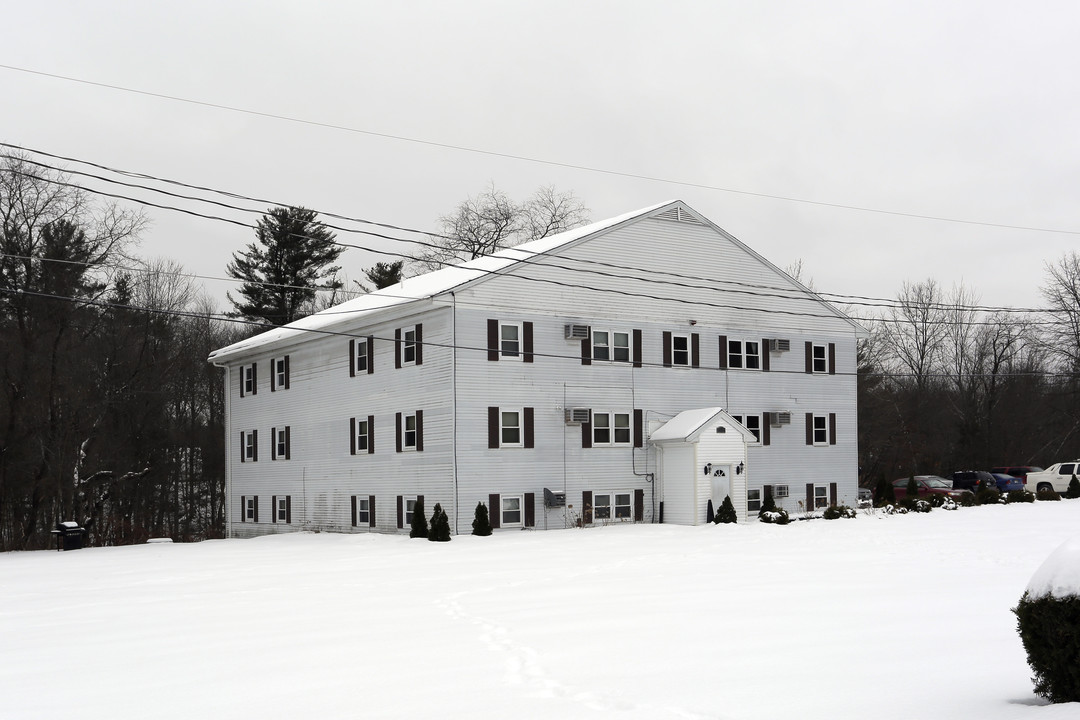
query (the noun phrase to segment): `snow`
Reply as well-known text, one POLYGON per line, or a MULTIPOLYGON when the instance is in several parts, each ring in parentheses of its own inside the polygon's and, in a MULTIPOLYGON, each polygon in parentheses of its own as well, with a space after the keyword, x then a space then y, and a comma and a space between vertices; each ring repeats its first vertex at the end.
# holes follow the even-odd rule
POLYGON ((608 230, 618 225, 677 202, 671 200, 526 243, 460 264, 408 278, 400 283, 376 290, 281 327, 276 328, 212 352, 209 357, 209 362, 222 363, 240 356, 263 350, 279 342, 299 339, 308 331, 333 331, 343 325, 352 325, 357 320, 378 312, 432 297, 493 273, 505 270, 518 263, 535 258, 538 253, 546 253, 590 235, 608 230))
POLYGON ((888 516, 862 512, 853 520, 710 526, 627 525, 543 532, 515 531, 435 543, 398 536, 297 533, 254 539, 1 554, 0 563, 0 718, 47 717, 77 711, 81 718, 345 718, 349 717, 692 718, 955 718, 1049 720, 1078 717, 1079 704, 1051 706, 1035 696, 1012 612, 1034 570, 1080 524, 1080 501, 963 508, 955 512, 888 516))
POLYGON ((1050 554, 1034 574, 1026 588, 1032 600, 1048 596, 1060 599, 1072 596, 1080 597, 1080 536, 1075 536, 1065 542, 1050 554))
POLYGON ((679 413, 650 434, 650 440, 655 442, 670 440, 685 440, 702 426, 722 411, 721 407, 711 407, 684 411, 679 413))

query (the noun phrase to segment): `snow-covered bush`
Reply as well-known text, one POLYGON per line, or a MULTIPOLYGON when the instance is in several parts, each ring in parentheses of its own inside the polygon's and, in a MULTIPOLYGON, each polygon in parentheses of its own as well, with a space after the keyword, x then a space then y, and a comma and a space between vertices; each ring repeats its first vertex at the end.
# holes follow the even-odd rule
POLYGON ((898 500, 897 505, 911 512, 927 513, 931 511, 932 507, 931 503, 926 500, 913 497, 906 497, 898 500))
POLYGON ((759 518, 761 518, 764 514, 776 512, 777 508, 772 493, 771 486, 765 486, 763 495, 764 495, 760 510, 759 511, 759 518))
POLYGON ((1035 693, 1055 703, 1080 702, 1080 664, 1076 663, 1080 655, 1080 536, 1066 542, 1052 553, 1034 575, 1014 612, 1018 619, 1018 630, 1034 675, 1035 693))
POLYGON ((940 506, 943 510, 956 510, 960 507, 954 500, 946 496, 942 496, 944 499, 940 506))
POLYGON ((1027 490, 1013 490, 1008 492, 1005 501, 1007 504, 1016 503, 1033 503, 1035 500, 1035 495, 1027 490))
POLYGON ((778 510, 766 511, 759 514, 759 518, 761 522, 772 524, 785 525, 790 522, 790 518, 788 512, 782 509, 776 509, 778 510))
POLYGON ((842 518, 849 519, 853 519, 857 516, 855 510, 845 505, 841 505, 839 506, 831 506, 824 511, 823 517, 830 520, 842 518))
POLYGON ((948 499, 948 496, 940 493, 931 493, 925 499, 930 503, 932 507, 937 508, 943 506, 948 499))
POLYGON ((905 506, 899 505, 888 504, 882 508, 885 514, 890 515, 894 515, 907 514, 908 510, 905 506))
POLYGON ((720 508, 715 517, 714 522, 717 524, 729 524, 737 522, 737 515, 732 502, 729 496, 725 496, 720 508))
POLYGON ((1043 489, 1039 489, 1036 494, 1036 499, 1040 501, 1061 501, 1061 496, 1056 491, 1051 488, 1045 488, 1043 489))

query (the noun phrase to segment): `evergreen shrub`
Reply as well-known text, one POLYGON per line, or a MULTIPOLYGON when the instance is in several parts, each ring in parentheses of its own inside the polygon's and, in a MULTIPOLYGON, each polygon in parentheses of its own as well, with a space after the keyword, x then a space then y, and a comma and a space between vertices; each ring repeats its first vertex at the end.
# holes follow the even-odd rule
POLYGON ((715 517, 714 522, 717 524, 728 524, 737 523, 737 515, 730 496, 725 496, 720 508, 715 517))
POLYGON ((436 503, 433 513, 428 539, 437 542, 447 542, 451 541, 451 532, 447 514, 441 507, 441 504, 436 503))
POLYGON ((764 490, 764 496, 761 507, 759 511, 759 518, 768 513, 774 513, 778 511, 771 491, 771 487, 767 486, 764 490))
POLYGON ((883 474, 878 480, 874 494, 874 503, 875 507, 883 507, 887 505, 895 505, 896 501, 895 492, 894 488, 891 482, 887 481, 883 474))
POLYGON ((418 497, 415 503, 411 523, 410 538, 426 538, 428 535, 428 525, 424 510, 422 497, 418 497))
POLYGON ((1075 473, 1073 474, 1067 488, 1065 496, 1066 498, 1073 499, 1080 498, 1080 480, 1075 473))
POLYGON ((942 507, 949 499, 947 495, 940 493, 930 493, 925 499, 935 508, 942 507))
POLYGON ((1053 488, 1039 489, 1036 494, 1036 499, 1042 501, 1060 501, 1061 497, 1053 488))
POLYGON ((909 478, 906 489, 906 498, 918 498, 918 485, 915 480, 914 475, 909 478))
POLYGON ((1014 490, 1008 492, 1005 501, 1007 504, 1016 503, 1033 503, 1035 500, 1035 495, 1027 490, 1014 490))
POLYGON ((758 515, 761 522, 772 524, 785 525, 790 522, 788 511, 781 509, 771 511, 763 512, 758 515))
POLYGON ((1080 596, 1070 596, 1059 598, 1048 595, 1033 600, 1026 592, 1013 611, 1018 617, 1018 630, 1028 658, 1028 662, 1034 673, 1035 693, 1054 703, 1080 702, 1080 665, 1077 661, 1080 656, 1080 596))
POLYGON ((845 505, 840 505, 838 506, 831 506, 824 511, 823 517, 830 520, 843 518, 848 519, 853 519, 857 516, 855 510, 845 505))
POLYGON ((975 494, 975 500, 977 505, 982 505, 997 504, 1001 502, 1001 494, 996 486, 988 486, 981 483, 975 494))
POLYGON ((975 495, 970 491, 965 490, 960 496, 957 501, 960 506, 967 507, 973 507, 976 503, 975 495))
POLYGON ((487 507, 482 502, 478 502, 477 506, 474 513, 474 519, 472 523, 472 534, 478 536, 491 536, 492 530, 487 507))

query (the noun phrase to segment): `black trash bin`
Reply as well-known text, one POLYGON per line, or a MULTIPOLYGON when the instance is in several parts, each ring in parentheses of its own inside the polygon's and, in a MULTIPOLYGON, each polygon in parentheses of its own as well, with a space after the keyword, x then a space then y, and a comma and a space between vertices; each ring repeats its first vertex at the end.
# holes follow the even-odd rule
POLYGON ((65 521, 57 523, 56 529, 50 532, 57 538, 57 550, 74 550, 81 549, 83 545, 83 539, 87 530, 74 521, 65 521))

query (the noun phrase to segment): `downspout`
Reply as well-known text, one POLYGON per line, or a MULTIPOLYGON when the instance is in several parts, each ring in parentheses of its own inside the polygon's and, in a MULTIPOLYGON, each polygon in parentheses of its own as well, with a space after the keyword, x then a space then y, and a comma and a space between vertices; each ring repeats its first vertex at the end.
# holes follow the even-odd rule
POLYGON ((456 294, 451 289, 450 293, 453 299, 452 310, 452 372, 451 376, 452 392, 452 411, 451 415, 452 431, 452 477, 454 504, 454 523, 453 534, 457 535, 461 510, 459 502, 458 473, 457 419, 457 405, 456 384, 457 362, 456 311, 456 294))
MULTIPOLYGON (((642 417, 642 427, 643 451, 645 458, 645 472, 641 473, 637 472, 636 467, 636 448, 631 447, 632 461, 632 468, 633 474, 637 477, 644 477, 651 486, 651 497, 650 504, 652 512, 652 520, 654 524, 657 522, 656 493, 655 474, 648 472, 648 445, 645 436, 647 432, 648 425, 647 420, 647 413, 643 408, 642 417)), ((636 412, 636 385, 633 366, 631 369, 631 392, 632 396, 631 409, 636 412)))

